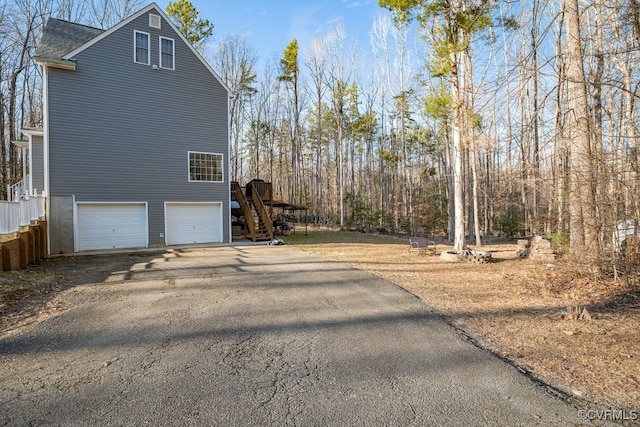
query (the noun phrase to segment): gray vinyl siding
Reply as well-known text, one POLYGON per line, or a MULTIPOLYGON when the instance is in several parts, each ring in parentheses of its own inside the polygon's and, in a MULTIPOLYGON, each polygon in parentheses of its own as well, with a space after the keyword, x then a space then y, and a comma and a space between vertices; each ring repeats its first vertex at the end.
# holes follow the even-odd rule
POLYGON ((45 190, 44 181, 44 165, 43 142, 43 137, 35 134, 32 138, 31 151, 30 156, 31 154, 32 169, 30 172, 31 181, 33 190, 40 194, 45 190))
POLYGON ((224 241, 229 239, 229 193, 228 170, 224 171, 225 183, 188 182, 188 151, 221 153, 224 157, 223 164, 226 169, 229 160, 228 137, 228 92, 163 20, 161 31, 150 27, 147 13, 77 55, 77 71, 50 70, 48 84, 49 103, 50 191, 52 196, 74 195, 76 201, 149 202, 149 244, 164 244, 164 202, 195 201, 223 201, 224 241), (152 65, 158 65, 159 35, 175 39, 175 70, 153 70, 152 65), (134 63, 134 29, 150 33, 150 66, 134 63))

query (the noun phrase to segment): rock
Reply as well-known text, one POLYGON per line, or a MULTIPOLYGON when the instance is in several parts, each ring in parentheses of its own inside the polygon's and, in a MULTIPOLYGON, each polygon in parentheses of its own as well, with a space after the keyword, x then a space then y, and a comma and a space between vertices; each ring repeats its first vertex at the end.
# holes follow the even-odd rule
POLYGON ((517 242, 518 247, 517 247, 516 251, 516 255, 521 258, 527 258, 529 255, 529 250, 530 244, 529 240, 523 239, 518 239, 517 242))
POLYGON ((545 239, 541 236, 534 236, 531 242, 529 251, 528 255, 529 259, 538 260, 549 263, 555 261, 555 253, 552 248, 549 240, 545 239))
POLYGON ((551 241, 544 239, 540 239, 540 240, 536 242, 536 248, 539 250, 547 249, 551 249, 551 241))

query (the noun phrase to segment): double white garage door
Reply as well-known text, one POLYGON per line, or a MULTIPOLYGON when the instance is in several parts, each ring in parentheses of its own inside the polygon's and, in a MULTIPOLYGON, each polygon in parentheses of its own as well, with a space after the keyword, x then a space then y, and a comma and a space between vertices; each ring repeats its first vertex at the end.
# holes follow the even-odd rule
MULTIPOLYGON (((76 247, 78 251, 126 248, 134 248, 147 247, 149 243, 148 236, 148 211, 146 203, 76 203, 76 247)), ((221 203, 165 203, 165 241, 167 245, 219 242, 223 242, 223 235, 222 208, 221 203)))

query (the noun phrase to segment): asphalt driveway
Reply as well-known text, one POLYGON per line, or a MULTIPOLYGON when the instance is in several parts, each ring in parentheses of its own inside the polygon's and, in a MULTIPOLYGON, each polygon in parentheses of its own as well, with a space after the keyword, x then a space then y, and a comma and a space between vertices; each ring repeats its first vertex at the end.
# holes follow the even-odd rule
POLYGON ((383 280, 343 264, 322 260, 292 248, 263 245, 198 249, 104 257, 82 257, 68 261, 65 274, 73 276, 79 285, 65 292, 61 300, 68 308, 45 320, 0 338, 0 425, 241 425, 245 426, 408 425, 580 425, 579 411, 546 391, 505 363, 469 343, 412 295, 383 280))

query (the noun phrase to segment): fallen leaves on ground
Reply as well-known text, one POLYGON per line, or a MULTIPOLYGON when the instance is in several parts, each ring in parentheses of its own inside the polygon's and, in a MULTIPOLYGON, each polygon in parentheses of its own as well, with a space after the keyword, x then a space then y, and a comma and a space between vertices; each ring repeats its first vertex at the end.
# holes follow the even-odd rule
POLYGON ((52 309, 53 302, 57 294, 65 288, 59 275, 40 266, 31 266, 24 270, 7 272, 0 272, 0 331, 6 330, 22 323, 32 318, 37 314, 43 313, 52 309))

